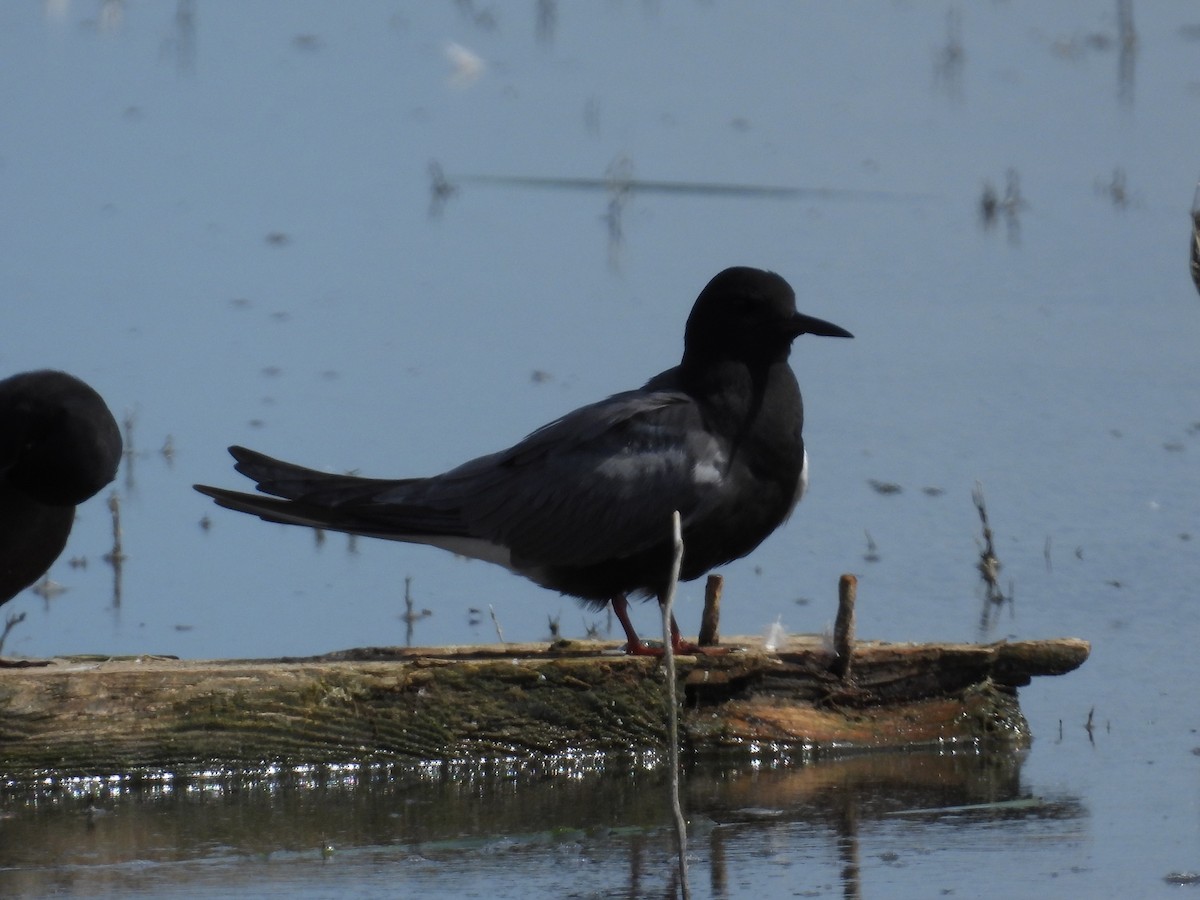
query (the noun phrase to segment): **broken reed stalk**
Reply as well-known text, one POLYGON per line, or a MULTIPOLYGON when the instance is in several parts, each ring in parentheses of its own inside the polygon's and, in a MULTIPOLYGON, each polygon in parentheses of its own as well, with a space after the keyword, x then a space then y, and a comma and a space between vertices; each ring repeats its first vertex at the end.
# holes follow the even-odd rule
POLYGON ((414 634, 415 622, 417 618, 414 613, 414 602, 411 593, 412 576, 405 576, 404 582, 405 586, 404 596, 405 612, 402 618, 406 625, 406 646, 411 647, 414 634))
POLYGON ((698 638, 698 644, 702 647, 717 646, 719 642, 719 624, 720 604, 723 585, 723 577, 718 574, 710 574, 707 579, 702 617, 698 638))
POLYGON ((855 608, 857 581, 855 575, 846 573, 839 578, 839 597, 838 610, 834 630, 834 640, 835 660, 833 668, 834 673, 843 681, 850 680, 855 628, 855 608))
POLYGON ((678 855, 678 870, 682 900, 690 900, 690 891, 687 872, 687 831, 680 801, 678 706, 676 686, 676 672, 672 633, 672 610, 680 572, 683 550, 680 513, 675 511, 672 517, 673 539, 673 556, 671 573, 667 589, 661 604, 663 639, 663 660, 666 671, 668 710, 668 759, 670 802, 676 830, 678 855))
POLYGON ((998 584, 998 576, 1001 565, 995 550, 992 530, 991 530, 981 483, 977 482, 971 494, 980 518, 983 538, 983 542, 977 567, 986 585, 988 601, 1001 604, 1005 598, 998 584))
MULTIPOLYGON (((1190 270, 1192 279, 1198 291, 1200 291, 1200 210, 1194 206, 1192 210, 1193 225, 1190 260, 1190 270)), ((1200 199, 1200 187, 1198 189, 1196 198, 1200 199)))
POLYGON ((19 613, 9 614, 6 618, 5 624, 3 629, 0 633, 0 653, 3 653, 3 647, 11 631, 25 620, 27 614, 23 611, 19 613))
POLYGON ((127 557, 123 550, 123 535, 120 518, 120 496, 115 489, 109 497, 108 504, 112 521, 113 543, 111 551, 102 558, 112 566, 114 576, 113 593, 113 608, 120 608, 122 596, 122 582, 123 564, 127 557))

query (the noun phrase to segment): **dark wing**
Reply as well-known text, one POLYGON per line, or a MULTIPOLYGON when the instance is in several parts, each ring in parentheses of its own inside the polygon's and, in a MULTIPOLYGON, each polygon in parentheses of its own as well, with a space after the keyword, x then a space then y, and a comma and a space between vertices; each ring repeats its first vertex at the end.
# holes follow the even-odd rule
MULTIPOLYGON (((580 409, 540 429, 509 450, 474 460, 411 489, 399 488, 391 496, 459 516, 469 534, 509 548, 514 566, 564 565, 583 566, 627 556, 661 545, 670 537, 672 511, 678 510, 685 524, 712 505, 724 471, 725 458, 720 444, 704 429, 698 408, 686 394, 673 391, 632 391, 580 409)), ((387 503, 388 493, 377 498, 387 503)))
POLYGON ((196 484, 195 490, 214 499, 222 507, 259 516, 265 521, 330 529, 390 538, 400 537, 380 514, 384 508, 377 499, 382 493, 394 491, 421 479, 373 479, 347 475, 335 475, 292 464, 240 446, 231 446, 228 451, 236 459, 235 470, 253 480, 258 490, 271 497, 196 484))
POLYGON ((685 393, 664 390, 627 392, 575 411, 538 430, 510 449, 475 459, 445 474, 425 479, 380 480, 325 474, 278 461, 242 448, 231 448, 239 471, 255 480, 260 490, 280 499, 196 486, 223 506, 254 514, 270 521, 329 528, 379 537, 457 546, 454 539, 475 540, 509 549, 514 567, 593 564, 630 555, 662 544, 670 532, 670 514, 678 509, 684 522, 714 505, 726 464, 722 446, 704 430, 698 409, 685 393))

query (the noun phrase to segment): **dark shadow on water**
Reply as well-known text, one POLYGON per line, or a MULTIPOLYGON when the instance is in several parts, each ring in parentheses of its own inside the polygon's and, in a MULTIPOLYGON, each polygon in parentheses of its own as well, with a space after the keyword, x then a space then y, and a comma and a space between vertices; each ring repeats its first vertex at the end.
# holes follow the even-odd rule
MULTIPOLYGON (((0 789, 0 891, 4 896, 168 894, 215 889, 251 896, 266 883, 295 897, 313 896, 336 883, 366 889, 384 870, 414 890, 436 875, 444 891, 491 879, 524 897, 574 895, 581 877, 603 896, 660 896, 671 888, 673 844, 662 769, 633 760, 622 763, 447 765, 376 765, 239 773, 150 774, 109 779, 7 781, 0 789)), ((956 829, 993 830, 1001 823, 1072 835, 1087 814, 1078 800, 1033 798, 1020 782, 1021 753, 925 752, 865 756, 799 765, 709 761, 691 764, 686 774, 684 801, 692 832, 693 878, 715 897, 728 896, 728 885, 754 883, 762 847, 790 846, 789 854, 837 871, 844 897, 859 897, 860 834, 864 829, 927 830, 953 822, 956 829)))

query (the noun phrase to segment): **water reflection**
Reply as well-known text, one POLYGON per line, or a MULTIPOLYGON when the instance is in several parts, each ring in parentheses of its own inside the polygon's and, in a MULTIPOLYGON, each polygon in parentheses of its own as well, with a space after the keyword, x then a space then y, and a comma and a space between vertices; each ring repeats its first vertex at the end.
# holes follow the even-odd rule
POLYGON ((1117 99, 1124 106, 1132 107, 1134 99, 1134 77, 1138 39, 1133 17, 1133 0, 1117 0, 1117 33, 1118 52, 1117 99))
POLYGON ((1020 245, 1020 213, 1029 207, 1021 193, 1019 173, 1013 167, 1006 170, 1006 184, 1004 193, 1001 197, 990 181, 985 181, 979 204, 980 221, 985 231, 990 231, 1001 219, 1005 224, 1009 245, 1016 246, 1020 245))
POLYGON ((110 565, 113 571, 112 606, 115 611, 120 609, 123 590, 123 570, 125 562, 128 558, 123 549, 123 534, 120 515, 120 494, 114 490, 109 496, 108 503, 112 524, 113 540, 112 549, 103 556, 103 560, 110 565))
MULTIPOLYGON (((358 765, 235 772, 149 773, 114 778, 11 780, 0 789, 0 889, 8 896, 55 890, 89 895, 198 885, 215 880, 226 888, 248 877, 300 882, 287 888, 300 896, 320 889, 297 874, 336 865, 341 877, 359 883, 382 862, 400 864, 404 876, 484 877, 499 864, 546 887, 573 882, 583 866, 618 896, 640 897, 671 889, 672 840, 665 794, 665 774, 653 759, 621 761, 498 762, 487 765, 358 765)), ((764 863, 834 866, 844 897, 860 896, 860 870, 881 831, 921 844, 951 823, 957 840, 995 840, 997 827, 1035 828, 1039 836, 1072 837, 1087 814, 1076 798, 1032 798, 1020 778, 1021 754, 911 753, 840 759, 798 766, 726 761, 693 762, 686 775, 684 800, 692 832, 693 884, 719 898, 759 878, 764 863)))
MULTIPOLYGON (((637 194, 753 199, 882 202, 907 204, 931 199, 930 195, 918 192, 891 190, 870 190, 836 187, 803 187, 746 183, 709 183, 635 178, 635 161, 626 154, 618 154, 606 168, 602 178, 529 175, 463 174, 450 180, 437 160, 429 164, 430 189, 429 220, 441 218, 449 200, 458 194, 462 184, 518 189, 545 189, 559 191, 603 192, 608 199, 600 219, 606 226, 609 269, 620 272, 621 256, 625 241, 624 224, 627 206, 637 194)), ((598 129, 598 107, 590 99, 585 107, 585 121, 589 130, 598 129)))

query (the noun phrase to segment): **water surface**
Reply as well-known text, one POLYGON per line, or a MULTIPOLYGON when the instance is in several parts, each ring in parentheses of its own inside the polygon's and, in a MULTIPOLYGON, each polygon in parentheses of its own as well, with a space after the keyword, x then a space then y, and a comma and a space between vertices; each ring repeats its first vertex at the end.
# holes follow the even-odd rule
MULTIPOLYGON (((405 577, 417 612, 413 641, 432 644, 495 639, 489 605, 509 641, 612 624, 492 567, 428 550, 277 527, 213 508, 190 484, 239 485, 223 448, 237 442, 326 470, 397 476, 431 473, 509 443, 564 411, 642 381, 678 360, 683 322, 698 289, 727 264, 771 267, 794 283, 802 309, 852 329, 854 342, 800 340, 793 362, 805 391, 813 488, 790 522, 748 559, 727 567, 722 633, 821 632, 833 618, 838 574, 859 574, 859 635, 897 640, 1087 637, 1095 651, 1082 670, 1022 691, 1035 742, 1007 799, 1039 797, 1070 815, 858 817, 859 888, 864 896, 1145 896, 1172 889, 1164 876, 1200 870, 1196 680, 1200 419, 1200 301, 1188 277, 1189 208, 1200 167, 1200 11, 1186 2, 1134 6, 1135 43, 1123 43, 1116 4, 532 4, 153 3, 8 3, 0 14, 0 53, 9 89, 0 100, 0 278, 5 298, 0 370, 61 366, 90 381, 131 424, 133 450, 118 481, 125 561, 116 597, 105 497, 84 506, 67 552, 50 574, 67 591, 50 600, 28 591, 3 610, 27 615, 5 642, 6 654, 167 653, 196 658, 306 654, 404 640, 405 577), (613 171, 633 179, 865 192, 774 197, 539 188, 470 181, 466 175, 601 179, 613 171), (982 484, 1010 605, 985 608, 979 576, 975 484, 982 484), (990 225, 979 211, 988 184, 1002 204, 990 225), (431 161, 455 190, 434 203, 431 161)), ((642 832, 529 843, 495 857, 469 850, 452 865, 416 859, 412 834, 351 824, 330 861, 311 839, 283 840, 280 807, 119 794, 113 814, 75 840, 102 842, 95 855, 63 855, 62 838, 13 840, 73 811, 67 801, 30 811, 20 793, 3 801, 4 882, 34 897, 57 889, 202 895, 237 882, 240 895, 378 896, 414 879, 432 893, 636 895, 664 890, 665 820, 622 812, 613 824, 642 832), (264 858, 206 814, 268 819, 264 858), (630 887, 636 853, 653 875, 630 887), (127 828, 123 856, 101 837, 127 828)), ((698 897, 849 893, 840 833, 803 803, 782 803, 784 817, 719 827, 728 879, 696 886, 698 897)), ((545 829, 496 819, 494 798, 479 794, 463 834, 498 841, 545 829)), ((862 809, 956 804, 898 797, 903 779, 847 792, 862 809)), ((696 628, 702 588, 690 584, 679 599, 686 630, 696 628)), ((699 837, 696 869, 715 870, 716 850, 699 837)), ((395 804, 386 782, 357 792, 395 804)))

